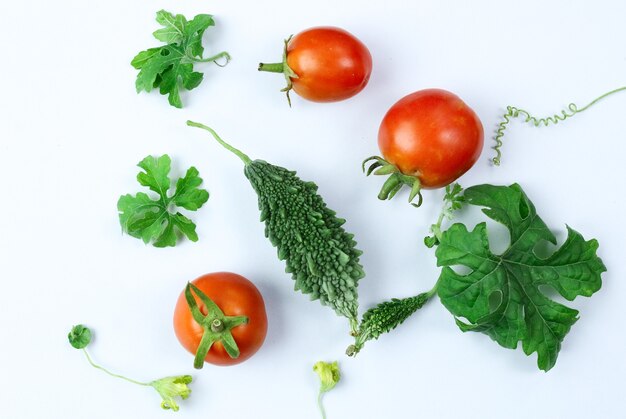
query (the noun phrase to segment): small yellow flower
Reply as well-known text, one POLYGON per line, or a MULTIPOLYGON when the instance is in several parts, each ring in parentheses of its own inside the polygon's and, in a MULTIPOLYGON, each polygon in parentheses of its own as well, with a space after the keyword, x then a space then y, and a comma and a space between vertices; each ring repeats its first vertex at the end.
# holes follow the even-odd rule
POLYGON ((192 382, 192 377, 189 375, 184 375, 182 376, 177 376, 167 377, 151 382, 150 385, 155 388, 162 398, 161 408, 166 409, 171 409, 174 411, 178 411, 179 407, 175 400, 175 397, 181 397, 183 400, 189 397, 191 391, 187 385, 192 382))
POLYGON ((340 380, 340 374, 338 362, 328 363, 320 361, 314 365, 313 369, 318 375, 320 379, 320 389, 318 395, 318 405, 323 419, 327 418, 325 412, 322 402, 322 398, 323 394, 333 389, 340 380))
POLYGON ((328 363, 321 361, 314 364, 313 370, 319 375, 321 383, 320 390, 321 392, 325 392, 329 391, 334 388, 340 379, 340 373, 339 369, 338 362, 328 363))

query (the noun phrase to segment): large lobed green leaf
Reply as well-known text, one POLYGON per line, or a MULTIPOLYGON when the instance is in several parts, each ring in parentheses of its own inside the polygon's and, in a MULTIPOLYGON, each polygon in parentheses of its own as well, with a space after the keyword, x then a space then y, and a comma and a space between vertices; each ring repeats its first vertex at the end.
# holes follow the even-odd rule
POLYGON ((468 204, 485 207, 482 211, 490 218, 505 225, 510 233, 510 245, 500 256, 490 252, 486 223, 480 223, 471 232, 462 224, 455 224, 445 231, 436 253, 439 266, 443 266, 438 286, 438 294, 445 307, 455 316, 458 326, 464 331, 478 331, 488 335, 503 347, 515 349, 520 341, 527 356, 537 351, 539 368, 546 371, 554 366, 564 337, 578 318, 578 311, 553 301, 542 292, 540 286, 550 286, 570 302, 578 296, 590 296, 601 288, 601 273, 607 270, 596 253, 598 242, 594 239, 587 241, 576 231, 568 227, 568 236, 564 244, 547 258, 538 257, 534 249, 539 242, 546 241, 556 245, 556 238, 537 214, 535 208, 518 184, 508 186, 479 185, 467 189, 464 195, 468 204), (472 270, 468 275, 456 273, 450 266, 462 265, 472 270), (458 318, 466 318, 469 324, 458 318))

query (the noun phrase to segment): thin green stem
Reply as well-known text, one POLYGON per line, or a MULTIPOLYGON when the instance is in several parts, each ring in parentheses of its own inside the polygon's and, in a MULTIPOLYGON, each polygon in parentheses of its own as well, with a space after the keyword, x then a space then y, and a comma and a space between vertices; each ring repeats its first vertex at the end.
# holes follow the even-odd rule
POLYGON ((446 214, 445 210, 445 206, 440 213, 440 214, 436 223, 437 224, 435 224, 431 226, 431 230, 439 242, 441 242, 442 236, 441 227, 446 214))
POLYGON ((109 371, 103 367, 96 364, 93 361, 88 353, 84 347, 82 350, 86 357, 89 363, 95 368, 103 371, 111 376, 125 380, 134 384, 145 386, 149 386, 152 384, 138 381, 129 378, 118 374, 113 373, 109 371))
POLYGON ((429 291, 425 294, 426 300, 424 303, 432 298, 437 292, 439 283, 439 278, 437 281, 430 291, 429 291))
POLYGON ((503 144, 502 140, 504 136, 511 119, 522 116, 525 123, 532 123, 535 127, 544 126, 555 125, 572 117, 577 114, 586 110, 605 98, 616 93, 626 90, 626 86, 624 86, 610 91, 598 97, 580 109, 576 104, 570 103, 566 109, 562 110, 558 113, 548 117, 538 118, 530 114, 528 111, 511 106, 507 106, 506 113, 502 115, 502 120, 498 125, 494 139, 496 144, 493 148, 496 154, 492 159, 493 164, 497 166, 500 165, 502 154, 500 150, 503 144))
POLYGON ((188 58, 195 62, 213 62, 217 65, 221 67, 225 66, 231 59, 231 57, 229 53, 225 51, 223 51, 211 57, 200 59, 193 57, 187 54, 188 58), (227 59, 225 60, 227 61, 223 64, 219 64, 217 61, 223 58, 227 59))
POLYGON ((615 93, 626 90, 626 86, 625 86, 613 90, 602 95, 595 99, 591 102, 582 108, 578 109, 577 112, 581 112, 584 111, 598 102, 603 99, 615 93))
POLYGON ((326 419, 326 415, 324 407, 322 401, 323 395, 324 393, 320 390, 318 394, 318 405, 322 418, 322 419, 326 419))
POLYGON ((427 247, 431 248, 441 242, 443 234, 441 230, 442 224, 445 219, 452 219, 454 211, 460 209, 463 204, 464 200, 461 194, 463 188, 458 184, 456 183, 451 185, 446 186, 442 208, 438 218, 435 224, 432 224, 430 229, 432 236, 425 237, 424 242, 427 247))
POLYGON ((359 325, 359 324, 358 320, 354 317, 350 317, 349 319, 350 325, 350 334, 351 336, 355 336, 358 335, 359 325))
POLYGON ((188 120, 187 123, 188 126, 200 128, 205 130, 209 132, 215 139, 217 141, 224 147, 239 157, 244 163, 246 165, 250 164, 252 161, 246 154, 235 148, 230 145, 220 138, 218 134, 211 128, 207 126, 200 123, 195 122, 188 120))

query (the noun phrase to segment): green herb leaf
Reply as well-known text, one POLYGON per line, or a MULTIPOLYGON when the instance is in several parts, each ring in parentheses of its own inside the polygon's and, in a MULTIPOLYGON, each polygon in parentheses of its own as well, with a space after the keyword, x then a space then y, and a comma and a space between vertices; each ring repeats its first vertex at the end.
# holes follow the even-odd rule
POLYGON ((173 14, 164 10, 157 11, 156 21, 164 27, 154 32, 153 35, 156 39, 168 44, 173 43, 181 43, 184 37, 184 30, 187 22, 185 17, 181 15, 174 16, 173 14))
POLYGON ((77 349, 82 349, 88 346, 91 341, 92 335, 90 329, 82 325, 77 325, 72 327, 72 328, 68 335, 68 339, 71 346, 77 349))
POLYGON ((535 208, 518 184, 507 187, 487 185, 474 186, 465 190, 464 196, 468 204, 486 207, 483 211, 488 217, 505 225, 510 233, 510 247, 499 256, 490 252, 486 223, 478 224, 472 232, 458 222, 444 232, 436 254, 439 266, 444 266, 438 284, 438 294, 443 304, 456 318, 457 325, 464 331, 478 331, 488 335, 503 347, 515 349, 520 341, 527 356, 537 351, 539 368, 546 371, 554 366, 564 337, 578 318, 578 311, 567 307, 552 300, 544 294, 542 286, 549 286, 570 301, 580 295, 590 296, 601 288, 601 274, 606 268, 596 253, 599 243, 595 240, 586 241, 579 233, 568 227, 568 237, 564 244, 549 257, 541 258, 535 252, 536 245, 544 240, 556 245, 556 238, 537 214, 535 208), (471 273, 464 275, 455 272, 450 266, 462 265, 471 269, 471 273), (469 324, 458 318, 466 318, 469 324))
POLYGON ((158 87, 161 94, 168 95, 168 100, 171 105, 178 108, 182 108, 182 101, 180 97, 180 84, 186 89, 191 90, 198 86, 204 78, 202 73, 194 71, 193 63, 202 62, 215 62, 220 58, 231 59, 227 52, 223 52, 207 59, 201 58, 204 51, 202 44, 202 37, 207 28, 214 25, 214 21, 211 15, 203 14, 197 15, 189 22, 183 15, 174 15, 169 12, 162 10, 157 13, 156 21, 164 27, 152 33, 156 39, 167 44, 161 47, 147 49, 137 54, 130 64, 139 71, 136 81, 136 89, 138 93, 142 91, 149 92, 153 89, 158 87))
POLYGON ((171 183, 169 176, 171 165, 171 159, 167 154, 160 157, 147 156, 137 165, 144 170, 137 175, 138 182, 158 194, 158 199, 153 199, 142 191, 134 196, 128 194, 120 197, 117 204, 122 228, 125 232, 134 237, 142 239, 146 243, 152 242, 155 247, 175 246, 177 242, 177 230, 193 242, 198 240, 195 224, 189 219, 179 212, 170 212, 170 207, 178 206, 194 212, 203 206, 209 198, 209 194, 206 190, 198 188, 202 182, 196 167, 189 168, 185 176, 177 180, 175 193, 170 197, 168 193, 171 183))

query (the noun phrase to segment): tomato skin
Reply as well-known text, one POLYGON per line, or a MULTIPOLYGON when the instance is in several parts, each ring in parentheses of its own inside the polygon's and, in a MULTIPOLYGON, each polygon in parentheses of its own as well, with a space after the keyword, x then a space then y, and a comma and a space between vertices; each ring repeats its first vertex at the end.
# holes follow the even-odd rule
POLYGON ((359 40, 348 32, 339 28, 326 26, 310 28, 295 35, 290 41, 287 48, 287 64, 299 77, 292 78, 293 90, 303 98, 316 102, 331 102, 343 100, 351 97, 362 91, 369 81, 372 68, 372 57, 366 46, 359 40))
POLYGON ((379 129, 378 142, 383 157, 389 162, 397 166, 403 174, 418 176, 423 188, 438 188, 451 183, 471 168, 481 154, 484 134, 482 123, 474 111, 470 108, 457 96, 447 91, 439 89, 426 89, 407 95, 392 106, 384 117, 379 129))
MULTIPOLYGON (((218 305, 226 316, 237 316, 244 315, 248 317, 248 323, 234 327, 231 331, 240 352, 239 357, 234 359, 229 356, 221 342, 214 342, 204 361, 212 364, 224 366, 238 364, 250 358, 262 345, 265 339, 267 331, 267 318, 263 298, 255 285, 243 276, 228 272, 217 272, 204 275, 191 282, 196 286, 218 305)), ((203 334, 203 329, 193 318, 183 291, 179 296, 174 313, 174 328, 176 336, 184 348, 195 355, 203 334)), ((194 296, 202 313, 206 315, 206 307, 198 297, 194 296)))

